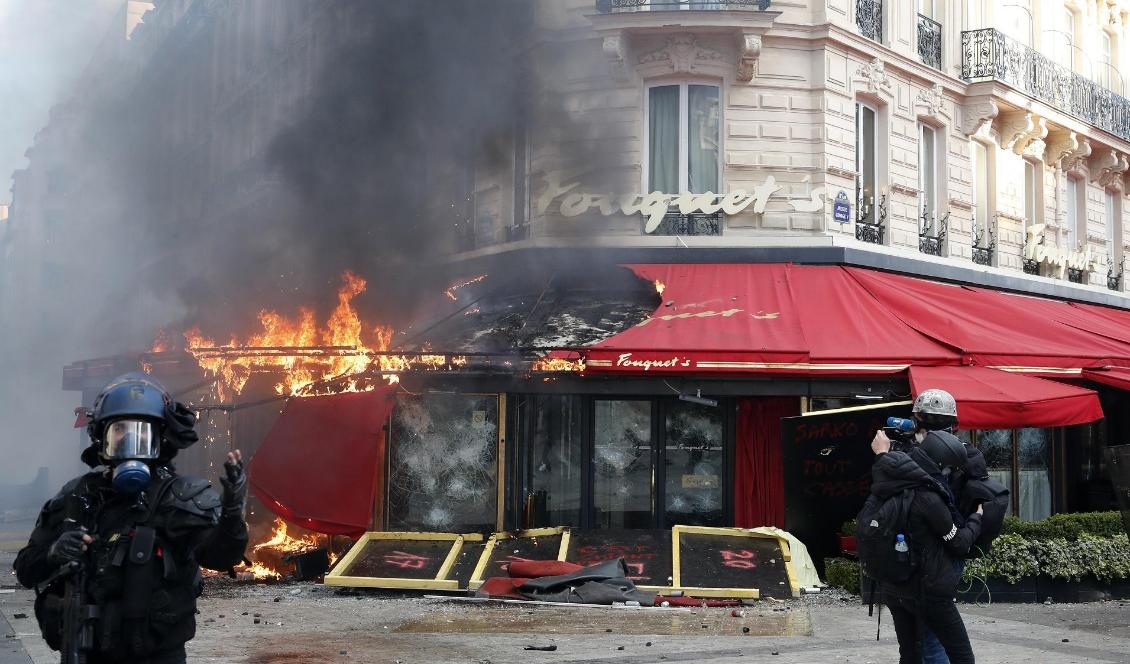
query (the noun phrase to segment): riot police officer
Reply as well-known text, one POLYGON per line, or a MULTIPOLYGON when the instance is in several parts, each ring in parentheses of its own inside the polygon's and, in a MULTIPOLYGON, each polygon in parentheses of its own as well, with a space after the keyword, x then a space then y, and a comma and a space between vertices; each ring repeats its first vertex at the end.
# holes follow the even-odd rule
POLYGON ((64 620, 64 590, 68 578, 58 570, 80 570, 72 578, 84 579, 77 595, 88 607, 81 646, 87 662, 129 662, 164 664, 185 662, 185 643, 194 636, 196 599, 202 588, 201 566, 216 570, 229 570, 241 560, 249 538, 243 515, 246 496, 246 479, 239 450, 229 453, 222 477, 223 495, 216 495, 207 479, 177 475, 170 461, 178 452, 196 442, 195 414, 182 404, 175 402, 159 383, 145 374, 127 374, 109 383, 95 399, 88 424, 91 445, 81 455, 92 471, 67 483, 42 509, 28 545, 20 551, 14 565, 21 585, 37 589, 36 615, 45 639, 53 649, 76 648, 63 629, 75 629, 74 620, 64 620))

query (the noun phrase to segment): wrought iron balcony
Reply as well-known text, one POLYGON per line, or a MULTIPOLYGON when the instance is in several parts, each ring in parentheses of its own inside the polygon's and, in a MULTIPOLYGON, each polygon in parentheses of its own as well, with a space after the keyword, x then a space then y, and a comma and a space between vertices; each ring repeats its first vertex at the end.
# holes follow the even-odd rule
MULTIPOLYGON (((713 236, 722 236, 722 213, 693 213, 683 214, 676 210, 669 212, 650 235, 713 236)), ((642 221, 646 225, 646 217, 642 221)))
POLYGON ((772 0, 596 0, 595 7, 597 12, 602 14, 626 12, 649 11, 666 11, 689 10, 705 11, 714 10, 731 10, 766 11, 770 5, 772 0))
POLYGON ((1108 254, 1108 262, 1107 285, 1108 289, 1117 291, 1121 290, 1121 286, 1124 269, 1125 257, 1119 260, 1116 273, 1113 259, 1108 254))
POLYGON ((969 82, 997 80, 1090 124, 1105 130, 1126 140, 1130 140, 1130 101, 1092 81, 1054 62, 1049 58, 992 28, 962 32, 962 78, 969 82))
POLYGON ((1068 267, 1067 272, 1068 280, 1074 283, 1083 284, 1085 281, 1085 273, 1083 269, 1068 267))
POLYGON ((923 63, 936 69, 942 69, 942 28, 941 24, 919 13, 917 19, 917 46, 919 56, 923 63))
POLYGON ((974 263, 981 265, 990 266, 995 248, 995 236, 992 228, 988 228, 989 241, 987 245, 983 245, 984 237, 985 234, 984 229, 980 229, 974 220, 972 232, 973 239, 972 254, 972 259, 974 263))
POLYGON ((861 35, 878 42, 882 42, 883 36, 883 0, 856 0, 856 18, 857 26, 861 35))
POLYGON ((886 198, 885 193, 879 197, 877 209, 873 207, 868 199, 857 193, 856 240, 876 244, 884 244, 884 224, 887 218, 886 198))
POLYGON ((1036 275, 1040 274, 1039 264, 1036 260, 1025 258, 1022 262, 1022 269, 1025 274, 1036 275))
POLYGON ((935 220, 933 214, 928 211, 924 211, 921 217, 921 230, 919 234, 919 252, 938 256, 942 256, 942 248, 948 229, 949 212, 945 213, 940 220, 936 235, 934 228, 935 220))

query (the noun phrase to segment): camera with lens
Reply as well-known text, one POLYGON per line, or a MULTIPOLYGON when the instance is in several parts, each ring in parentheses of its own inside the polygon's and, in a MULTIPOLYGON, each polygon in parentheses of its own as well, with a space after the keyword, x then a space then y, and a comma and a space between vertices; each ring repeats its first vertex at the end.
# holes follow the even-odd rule
POLYGON ((918 427, 917 423, 912 419, 893 417, 888 417, 886 421, 886 426, 882 429, 891 442, 891 451, 897 451, 907 453, 912 449, 915 443, 914 434, 918 427))

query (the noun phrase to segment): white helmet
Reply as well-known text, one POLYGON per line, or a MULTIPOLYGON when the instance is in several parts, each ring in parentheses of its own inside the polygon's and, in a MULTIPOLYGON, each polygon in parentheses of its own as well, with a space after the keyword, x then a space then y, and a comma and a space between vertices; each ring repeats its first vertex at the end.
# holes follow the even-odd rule
POLYGON ((921 392, 914 401, 912 412, 915 417, 925 428, 933 430, 946 429, 957 425, 957 407, 955 398, 948 392, 940 389, 928 389, 921 392))

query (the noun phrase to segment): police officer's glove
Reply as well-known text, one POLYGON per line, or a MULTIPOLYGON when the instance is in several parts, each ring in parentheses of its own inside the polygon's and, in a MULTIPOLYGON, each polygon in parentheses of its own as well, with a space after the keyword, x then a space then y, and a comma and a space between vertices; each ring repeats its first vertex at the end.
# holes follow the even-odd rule
POLYGON ((224 465, 224 473, 219 479, 223 487, 222 508, 223 517, 242 517, 246 501, 247 487, 247 479, 240 451, 236 450, 229 453, 224 465))
POLYGON ((92 538, 86 533, 85 529, 77 528, 63 532, 50 546, 47 553, 47 560, 50 565, 57 567, 81 558, 92 538))
POLYGON ((198 441, 198 435, 194 429, 197 419, 196 413, 183 403, 177 402, 169 402, 165 408, 165 438, 177 450, 185 449, 198 441))

